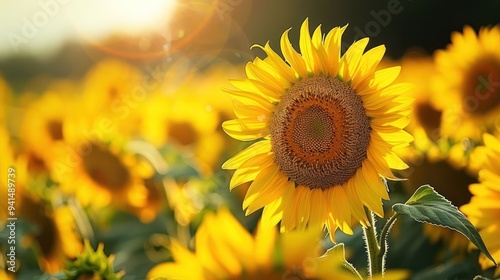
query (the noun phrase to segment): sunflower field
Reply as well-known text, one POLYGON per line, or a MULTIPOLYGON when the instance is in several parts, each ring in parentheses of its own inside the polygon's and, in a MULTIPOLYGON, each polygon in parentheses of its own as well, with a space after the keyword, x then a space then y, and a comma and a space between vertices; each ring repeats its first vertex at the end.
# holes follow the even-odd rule
POLYGON ((155 0, 99 1, 44 0, 0 4, 0 99, 0 279, 79 280, 103 280, 184 279, 188 280, 277 279, 413 279, 500 279, 500 120, 500 1, 440 3, 406 0, 371 1, 155 0))

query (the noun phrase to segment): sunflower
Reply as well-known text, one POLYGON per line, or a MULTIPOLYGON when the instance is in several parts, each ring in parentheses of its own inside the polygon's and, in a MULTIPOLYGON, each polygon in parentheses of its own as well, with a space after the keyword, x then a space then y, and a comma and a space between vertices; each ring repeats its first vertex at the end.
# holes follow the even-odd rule
MULTIPOLYGON (((412 194, 420 185, 429 184, 457 206, 465 205, 470 199, 471 195, 467 188, 469 184, 476 182, 474 171, 468 165, 467 149, 460 143, 456 143, 441 136, 441 119, 442 111, 437 108, 434 98, 441 93, 434 92, 431 83, 428 78, 436 72, 434 63, 430 56, 416 52, 409 52, 401 59, 402 71, 396 82, 409 82, 416 86, 409 92, 415 99, 412 113, 410 117, 411 121, 405 130, 413 135, 415 139, 411 145, 397 151, 398 155, 412 167, 407 170, 401 171, 401 175, 409 179, 402 183, 408 195, 412 194)), ((443 241, 447 248, 451 248, 454 252, 465 253, 467 248, 468 240, 458 232, 448 229, 425 224, 424 232, 432 242, 443 241)))
POLYGON ((66 94, 52 91, 48 91, 38 98, 31 101, 28 106, 24 115, 21 127, 21 136, 23 143, 24 156, 28 163, 30 171, 36 173, 48 171, 52 162, 52 158, 54 146, 64 141, 64 130, 63 132, 64 123, 70 115, 75 113, 73 106, 75 99, 66 94))
POLYGON ((114 59, 104 59, 98 63, 88 71, 84 79, 82 87, 83 94, 80 106, 84 108, 82 117, 85 118, 93 117, 95 122, 100 123, 108 130, 115 130, 127 135, 131 135, 138 132, 140 124, 140 107, 148 93, 141 72, 133 66, 123 61, 114 59))
POLYGON ((335 251, 320 258, 317 258, 322 250, 317 246, 321 232, 317 229, 304 232, 300 231, 282 234, 279 238, 276 230, 258 226, 256 235, 252 236, 232 215, 228 210, 222 209, 217 214, 207 213, 204 218, 195 236, 195 253, 181 246, 176 240, 171 240, 170 249, 175 262, 161 263, 152 268, 147 275, 147 279, 241 279, 283 279, 287 277, 295 279, 358 279, 342 268, 345 260, 341 251, 335 251))
POLYGON ((73 195, 85 206, 91 206, 97 210, 110 205, 116 208, 128 211, 138 215, 143 222, 151 221, 156 215, 156 211, 159 207, 158 194, 156 187, 150 180, 153 175, 153 168, 149 163, 126 149, 125 140, 114 134, 96 134, 104 137, 94 137, 89 132, 95 131, 91 128, 86 128, 67 121, 68 131, 66 141, 58 146, 53 156, 54 161, 51 175, 60 185, 63 192, 73 195))
MULTIPOLYGON (((469 188, 473 196, 469 203, 459 208, 479 230, 479 232, 493 258, 498 262, 500 261, 500 241, 498 237, 500 232, 500 216, 497 214, 500 213, 500 139, 489 134, 485 134, 483 138, 485 145, 476 148, 471 155, 472 158, 481 158, 482 165, 479 174, 479 183, 471 184, 469 188)), ((482 268, 486 269, 495 265, 482 253, 479 258, 479 262, 482 268)), ((500 275, 500 267, 495 270, 495 276, 500 275)))
POLYGON ((230 136, 239 140, 256 142, 223 164, 223 169, 236 169, 230 183, 230 189, 253 180, 242 205, 247 215, 264 206, 263 218, 272 224, 280 222, 283 231, 309 226, 320 227, 326 225, 332 239, 337 228, 348 234, 352 233, 351 227, 359 221, 364 227, 370 224, 363 207, 367 207, 378 215, 383 216, 382 199, 390 199, 383 178, 397 179, 390 169, 404 169, 408 166, 394 153, 393 148, 408 145, 412 140, 412 136, 402 130, 408 123, 412 99, 401 94, 412 87, 408 84, 390 84, 398 77, 400 66, 374 71, 386 51, 384 46, 378 46, 364 53, 368 37, 356 42, 341 56, 341 36, 347 27, 335 27, 324 37, 319 26, 310 37, 307 18, 301 26, 299 44, 302 55, 298 54, 289 41, 287 31, 281 36, 281 47, 285 61, 267 45, 260 47, 268 56, 264 59, 257 58, 246 65, 248 79, 231 81, 236 88, 227 91, 234 99, 234 112, 238 118, 224 123, 223 128, 230 136))
POLYGON ((173 210, 175 219, 178 224, 185 227, 189 225, 193 220, 203 209, 205 205, 204 204, 200 185, 204 184, 198 180, 192 179, 184 183, 177 182, 173 179, 165 178, 164 183, 165 191, 170 208, 173 210))
POLYGON ((221 98, 219 86, 222 82, 222 75, 215 70, 209 69, 206 73, 190 74, 190 80, 176 85, 171 88, 167 87, 163 88, 161 93, 154 92, 149 99, 145 101, 143 114, 145 119, 142 129, 142 136, 156 146, 160 146, 169 143, 182 150, 184 154, 190 155, 194 158, 198 168, 203 175, 211 175, 215 166, 219 166, 221 153, 225 147, 225 141, 220 129, 221 119, 227 115, 221 108, 221 103, 227 106, 232 101, 228 98, 221 98))
POLYGON ((83 245, 79 236, 75 218, 72 211, 69 206, 63 205, 55 207, 38 196, 26 191, 20 198, 20 208, 19 215, 37 227, 35 232, 27 234, 22 242, 32 247, 38 256, 39 266, 45 271, 49 273, 54 273, 60 271, 64 266, 64 262, 77 256, 82 249, 83 245))
POLYGON ((14 167, 14 158, 12 149, 10 141, 10 136, 6 128, 0 123, 0 149, 2 152, 0 156, 0 165, 1 175, 5 178, 7 178, 0 183, 0 197, 5 198, 0 201, 0 228, 3 228, 4 224, 7 222, 9 201, 8 199, 9 195, 8 178, 16 180, 16 178, 8 175, 12 173, 16 176, 15 172, 9 172, 9 168, 14 167))
POLYGON ((500 46, 500 25, 492 27, 483 27, 478 34, 469 26, 465 26, 462 33, 454 32, 451 37, 451 44, 444 50, 440 50, 435 53, 436 66, 439 72, 435 81, 436 92, 443 92, 440 102, 443 113, 443 124, 442 131, 445 136, 457 139, 468 138, 480 141, 482 132, 489 131, 500 124, 498 116, 500 112, 500 54, 497 50, 500 46))

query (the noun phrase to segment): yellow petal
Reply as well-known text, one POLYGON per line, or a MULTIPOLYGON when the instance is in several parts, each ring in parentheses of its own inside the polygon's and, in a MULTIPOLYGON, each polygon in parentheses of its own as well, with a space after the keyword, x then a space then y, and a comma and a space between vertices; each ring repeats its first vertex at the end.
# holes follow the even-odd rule
POLYGON ((369 50, 363 55, 359 64, 359 70, 357 74, 353 79, 352 88, 357 89, 360 84, 369 80, 366 80, 372 78, 376 68, 382 59, 385 53, 386 49, 384 45, 380 45, 369 50))
POLYGON ((315 68, 314 62, 315 62, 313 50, 312 46, 311 37, 309 31, 308 19, 306 18, 302 24, 300 30, 300 36, 299 45, 301 53, 304 58, 304 59, 308 72, 314 72, 315 68))
MULTIPOLYGON (((331 219, 335 226, 341 229, 345 233, 349 234, 353 234, 350 224, 351 224, 351 209, 348 198, 342 186, 334 186, 327 190, 329 213, 330 211, 329 219, 331 219)), ((334 235, 334 232, 330 232, 331 235, 334 235)))
POLYGON ((356 189, 356 193, 357 193, 361 201, 371 210, 381 217, 383 217, 383 207, 380 196, 377 195, 368 184, 360 173, 359 169, 354 177, 349 180, 354 180, 353 183, 356 189))
POLYGON ((344 70, 342 77, 345 82, 352 81, 356 74, 359 68, 359 64, 364 51, 369 41, 369 38, 364 38, 352 44, 343 56, 341 62, 345 65, 344 70))
POLYGON ((255 251, 253 257, 260 267, 267 267, 274 261, 273 259, 275 248, 276 241, 278 233, 275 227, 268 227, 264 226, 262 222, 257 225, 255 240, 255 251))
POLYGON ((375 88, 380 89, 384 88, 393 83, 395 80, 399 75, 401 68, 400 66, 395 66, 376 71, 374 74, 373 80, 371 81, 370 86, 375 88))
POLYGON ((304 78, 308 76, 307 69, 306 65, 303 58, 297 52, 293 47, 289 40, 288 32, 289 34, 290 29, 289 29, 282 34, 280 41, 280 47, 284 56, 286 60, 292 67, 300 78, 304 78))
POLYGON ((356 186, 353 184, 354 180, 349 180, 341 187, 343 187, 348 199, 350 205, 351 213, 355 220, 361 223, 361 225, 365 226, 370 225, 370 221, 368 219, 364 210, 364 207, 358 195, 356 190, 356 186))
MULTIPOLYGON (((262 215, 261 222, 262 226, 263 226, 267 228, 271 228, 277 225, 279 223, 278 222, 282 220, 283 212, 283 197, 281 197, 265 206, 262 215)), ((285 184, 284 189, 286 189, 286 185, 285 184)))
POLYGON ((295 191, 296 193, 296 188, 293 181, 289 181, 283 193, 282 201, 283 205, 283 218, 280 231, 284 232, 292 230, 296 227, 296 198, 295 191))
POLYGON ((266 168, 274 164, 274 159, 270 153, 268 154, 259 154, 254 156, 243 163, 235 172, 232 177, 230 181, 230 190, 244 183, 254 180, 261 171, 266 168))
POLYGON ((269 44, 269 42, 268 41, 264 47, 257 45, 256 45, 252 47, 257 47, 262 49, 268 56, 266 60, 273 68, 277 69, 278 73, 285 79, 290 83, 295 83, 297 80, 294 70, 275 52, 272 49, 269 44))
POLYGON ((271 144, 270 140, 263 140, 255 143, 251 145, 228 160, 222 165, 222 169, 236 169, 240 167, 245 161, 256 155, 271 152, 271 144))
MULTIPOLYGON (((280 171, 276 165, 272 165, 262 170, 252 183, 247 191, 247 192, 242 205, 244 210, 248 208, 251 203, 255 202, 258 198, 263 199, 262 197, 265 195, 271 195, 271 193, 263 193, 263 191, 270 191, 269 185, 270 187, 275 183, 278 178, 278 174, 280 171)), ((251 214, 247 210, 247 215, 251 214)), ((272 192, 273 195, 277 192, 272 192)), ((277 197, 274 198, 277 199, 277 197)))
POLYGON ((288 178, 282 174, 278 167, 276 167, 277 171, 275 176, 270 183, 265 183, 259 191, 255 195, 255 199, 251 200, 246 211, 246 215, 249 215, 259 209, 279 199, 286 187, 288 178))
POLYGON ((309 187, 303 186, 298 186, 295 193, 296 199, 295 197, 296 208, 297 228, 300 230, 304 230, 309 222, 311 210, 311 191, 309 187))
POLYGON ((340 60, 341 42, 342 36, 348 25, 341 28, 337 27, 333 28, 327 35, 325 39, 324 48, 328 56, 328 66, 329 74, 333 77, 337 76, 339 69, 340 60))
POLYGON ((316 189, 311 190, 311 203, 310 216, 308 226, 311 227, 316 227, 323 228, 328 217, 327 213, 326 202, 326 195, 323 190, 319 188, 314 188, 316 189))
POLYGON ((258 106, 270 112, 274 110, 274 106, 269 100, 265 98, 261 95, 253 92, 238 90, 226 89, 222 89, 225 91, 233 98, 244 104, 258 106))
POLYGON ((253 105, 249 105, 241 102, 237 100, 233 100, 233 110, 237 118, 243 119, 248 118, 253 118, 270 119, 271 117, 271 112, 273 111, 270 111, 259 106, 253 105))
POLYGON ((269 130, 268 121, 265 117, 261 118, 257 117, 258 118, 233 119, 234 120, 225 121, 222 125, 225 132, 230 136, 236 139, 243 141, 250 141, 267 136, 270 132, 269 130))

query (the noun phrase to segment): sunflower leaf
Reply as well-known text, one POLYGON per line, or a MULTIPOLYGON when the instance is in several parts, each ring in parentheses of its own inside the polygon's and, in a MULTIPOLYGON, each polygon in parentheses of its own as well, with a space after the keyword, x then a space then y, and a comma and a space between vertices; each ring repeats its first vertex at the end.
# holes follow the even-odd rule
POLYGON ((470 222, 467 218, 456 206, 452 205, 450 201, 438 193, 430 185, 423 185, 415 191, 415 193, 409 198, 407 202, 403 204, 399 203, 393 204, 392 209, 399 214, 405 214, 419 222, 428 223, 439 226, 450 228, 461 233, 466 237, 490 259, 496 264, 496 263, 488 251, 482 239, 477 230, 470 222))

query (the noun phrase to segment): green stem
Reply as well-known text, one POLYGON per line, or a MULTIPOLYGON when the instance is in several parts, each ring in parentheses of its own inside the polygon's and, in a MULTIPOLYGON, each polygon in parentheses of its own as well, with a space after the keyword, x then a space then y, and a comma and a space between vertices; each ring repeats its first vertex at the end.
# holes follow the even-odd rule
POLYGON ((344 267, 346 268, 352 273, 360 280, 363 280, 362 276, 360 274, 352 264, 346 261, 344 263, 344 267))
POLYGON ((372 212, 365 208, 365 211, 371 220, 371 226, 363 227, 363 233, 368 255, 368 270, 370 279, 375 275, 382 274, 383 272, 382 264, 383 263, 379 262, 380 246, 377 240, 377 237, 375 223, 375 218, 372 212))
POLYGON ((381 232, 379 240, 380 248, 380 249, 377 262, 378 261, 381 265, 383 269, 385 266, 385 259, 387 252, 387 238, 390 231, 392 227, 396 221, 399 215, 399 213, 394 213, 386 223, 383 228, 381 232))

